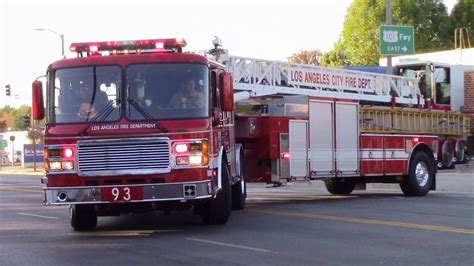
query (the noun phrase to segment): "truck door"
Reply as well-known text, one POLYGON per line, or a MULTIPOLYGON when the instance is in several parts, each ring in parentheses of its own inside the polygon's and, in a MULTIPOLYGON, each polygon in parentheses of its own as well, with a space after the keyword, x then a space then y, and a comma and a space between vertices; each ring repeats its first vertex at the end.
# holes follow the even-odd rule
POLYGON ((234 117, 233 111, 223 111, 221 107, 220 99, 220 95, 221 85, 219 81, 219 74, 224 71, 221 69, 211 69, 210 74, 210 85, 212 101, 212 122, 214 130, 213 134, 218 135, 213 139, 217 139, 217 143, 216 150, 218 151, 220 144, 224 147, 229 166, 231 176, 237 176, 235 150, 235 140, 234 117))
POLYGON ((359 132, 358 109, 358 103, 350 102, 329 101, 319 100, 311 100, 309 104, 310 142, 310 147, 309 151, 311 176, 316 177, 349 176, 359 175, 359 132))
POLYGON ((334 175, 335 170, 334 159, 335 155, 334 154, 334 126, 333 124, 334 120, 333 109, 334 101, 329 101, 311 100, 309 104, 310 141, 309 158, 310 156, 310 168, 312 176, 318 176, 325 177, 334 175))
POLYGON ((289 175, 292 177, 308 177, 308 145, 307 134, 308 130, 307 121, 297 120, 289 120, 289 144, 290 160, 289 175))
POLYGON ((358 105, 357 103, 343 102, 336 102, 335 108, 336 136, 336 167, 338 175, 353 175, 359 173, 359 130, 358 105))

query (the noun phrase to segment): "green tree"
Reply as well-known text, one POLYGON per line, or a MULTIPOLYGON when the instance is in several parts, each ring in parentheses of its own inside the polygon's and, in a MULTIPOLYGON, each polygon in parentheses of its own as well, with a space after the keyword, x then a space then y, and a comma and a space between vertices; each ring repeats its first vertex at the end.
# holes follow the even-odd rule
POLYGON ((31 112, 31 107, 29 106, 23 105, 17 109, 16 108, 14 117, 15 125, 16 130, 21 130, 19 131, 28 130, 24 123, 24 116, 30 116, 31 112))
POLYGON ((343 66, 350 65, 350 61, 347 57, 345 49, 344 51, 345 46, 342 43, 340 39, 336 44, 333 50, 324 54, 322 57, 321 64, 323 66, 330 67, 343 66))
POLYGON ((12 129, 14 122, 13 111, 14 113, 14 108, 13 108, 9 106, 6 106, 0 109, 0 120, 2 123, 2 132, 5 131, 7 131, 9 128, 12 129))
POLYGON ((24 124, 24 120, 23 116, 30 115, 31 111, 31 107, 26 105, 24 105, 16 109, 12 107, 8 106, 1 108, 0 109, 0 121, 5 121, 5 125, 3 126, 3 130, 7 130, 9 127, 11 131, 17 131, 28 130, 24 124))
POLYGON ((385 19, 385 0, 355 0, 348 9, 346 15, 343 28, 342 39, 343 50, 348 60, 348 63, 352 65, 373 65, 378 63, 379 56, 378 49, 378 28, 385 19))
MULTIPOLYGON (((464 27, 468 29, 470 43, 472 48, 474 45, 474 0, 458 0, 453 9, 450 16, 451 20, 451 32, 454 33, 455 29, 458 29, 464 27)), ((453 36, 455 35, 450 35, 453 36)))
MULTIPOLYGON (((340 43, 336 44, 337 51, 331 51, 323 60, 324 65, 340 65, 343 63, 346 65, 378 65, 378 61, 380 57, 379 48, 379 26, 385 24, 386 0, 355 0, 348 9, 346 15, 340 43), (339 60, 344 57, 347 60, 339 60)), ((446 49, 452 43, 450 33, 451 24, 444 5, 441 0, 392 0, 392 23, 395 25, 412 25, 415 30, 415 47, 416 51, 427 51, 441 49, 446 49)))
POLYGON ((321 63, 322 52, 318 50, 303 50, 289 57, 289 61, 292 63, 299 64, 306 64, 319 66, 321 63))

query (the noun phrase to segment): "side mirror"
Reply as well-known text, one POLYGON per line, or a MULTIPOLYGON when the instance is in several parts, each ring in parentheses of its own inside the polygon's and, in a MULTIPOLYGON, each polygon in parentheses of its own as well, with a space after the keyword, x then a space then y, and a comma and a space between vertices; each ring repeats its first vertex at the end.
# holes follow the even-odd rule
POLYGON ((44 104, 43 97, 42 82, 37 80, 33 82, 32 87, 32 116, 34 120, 42 120, 44 117, 44 104))
POLYGON ((231 74, 227 72, 224 72, 219 75, 220 87, 221 87, 220 96, 221 106, 223 111, 233 111, 234 109, 234 98, 233 83, 233 79, 231 74))

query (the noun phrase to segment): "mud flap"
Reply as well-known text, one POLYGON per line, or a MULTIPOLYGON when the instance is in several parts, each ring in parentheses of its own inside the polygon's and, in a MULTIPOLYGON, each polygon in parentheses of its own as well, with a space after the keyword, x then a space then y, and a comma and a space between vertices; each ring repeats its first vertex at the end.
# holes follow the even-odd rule
POLYGON ((433 177, 433 182, 431 184, 430 190, 436 190, 436 174, 434 174, 433 177))

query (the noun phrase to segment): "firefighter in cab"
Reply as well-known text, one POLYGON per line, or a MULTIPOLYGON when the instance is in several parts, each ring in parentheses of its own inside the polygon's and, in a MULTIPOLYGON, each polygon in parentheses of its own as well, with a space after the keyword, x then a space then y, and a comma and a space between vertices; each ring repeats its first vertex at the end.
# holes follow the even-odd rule
POLYGON ((170 104, 170 108, 202 108, 204 101, 203 94, 198 90, 197 82, 193 79, 189 79, 182 84, 181 90, 174 95, 171 99, 170 104))

